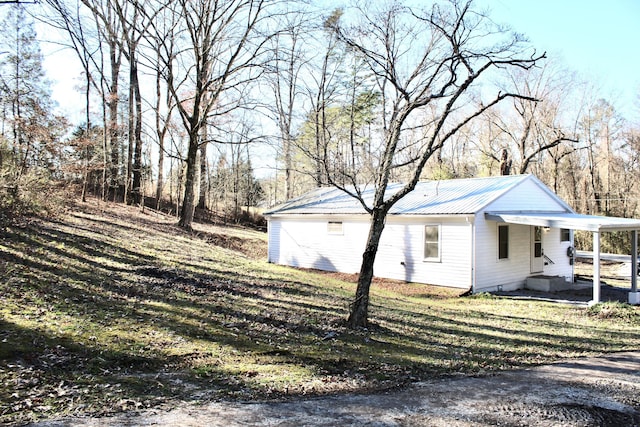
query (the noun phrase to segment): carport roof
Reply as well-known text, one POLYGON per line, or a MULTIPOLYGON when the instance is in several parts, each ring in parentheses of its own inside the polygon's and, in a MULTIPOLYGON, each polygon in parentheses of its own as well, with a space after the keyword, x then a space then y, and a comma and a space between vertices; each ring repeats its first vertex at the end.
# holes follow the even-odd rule
POLYGON ((541 226, 544 227, 561 228, 599 232, 640 230, 640 219, 632 219, 602 216, 586 215, 568 212, 510 212, 485 212, 485 219, 506 223, 541 226))

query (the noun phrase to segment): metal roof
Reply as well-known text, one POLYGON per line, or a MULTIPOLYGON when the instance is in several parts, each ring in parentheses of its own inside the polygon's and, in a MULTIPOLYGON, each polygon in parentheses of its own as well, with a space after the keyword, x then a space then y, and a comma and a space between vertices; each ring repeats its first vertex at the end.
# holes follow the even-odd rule
POLYGON ((619 231, 640 230, 640 220, 614 217, 587 215, 572 213, 544 212, 485 212, 485 218, 491 220, 501 222, 517 224, 532 225, 555 228, 563 228, 596 232, 611 231, 619 231))
MULTIPOLYGON (((481 211, 505 193, 528 180, 532 180, 553 197, 566 208, 566 212, 538 212, 524 211, 490 212, 484 213, 487 219, 500 222, 558 228, 564 228, 599 232, 604 231, 640 230, 640 219, 633 219, 577 214, 548 188, 532 175, 517 175, 492 177, 419 182, 414 190, 394 205, 389 214, 394 215, 441 215, 474 214, 481 211)), ((366 212, 358 200, 335 187, 322 187, 265 212, 265 215, 314 214, 365 214, 366 212)), ((368 188, 363 191, 363 198, 370 207, 374 194, 374 188, 368 188)), ((401 184, 392 184, 387 187, 387 194, 391 195, 403 188, 401 184)))
MULTIPOLYGON (((389 213, 396 215, 436 215, 473 214, 480 211, 503 194, 527 180, 539 181, 531 175, 517 175, 513 176, 504 176, 419 182, 414 190, 394 205, 389 213)), ((304 195, 268 210, 264 215, 297 214, 366 214, 365 210, 359 201, 342 191, 332 187, 324 187, 312 191, 304 195)), ((374 188, 368 188, 363 191, 363 198, 367 206, 371 206, 374 194, 374 188)), ((387 187, 387 193, 391 195, 400 190, 404 184, 392 184, 387 187)))

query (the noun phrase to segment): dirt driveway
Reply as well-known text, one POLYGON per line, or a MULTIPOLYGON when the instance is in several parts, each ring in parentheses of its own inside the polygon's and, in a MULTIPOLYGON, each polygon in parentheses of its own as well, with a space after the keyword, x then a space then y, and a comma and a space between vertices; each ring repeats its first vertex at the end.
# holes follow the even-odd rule
POLYGON ((166 410, 154 410, 95 419, 75 418, 31 424, 38 427, 79 426, 303 426, 472 426, 498 425, 507 426, 640 426, 640 352, 626 352, 595 358, 578 359, 524 370, 512 371, 490 376, 449 378, 418 383, 402 390, 372 395, 348 395, 273 403, 237 403, 221 402, 202 405, 186 404, 166 410))

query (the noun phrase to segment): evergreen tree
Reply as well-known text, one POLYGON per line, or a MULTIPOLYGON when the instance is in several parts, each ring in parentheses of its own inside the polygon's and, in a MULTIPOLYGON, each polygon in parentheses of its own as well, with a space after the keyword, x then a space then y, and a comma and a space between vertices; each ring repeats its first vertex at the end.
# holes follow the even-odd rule
POLYGON ((0 24, 0 44, 2 51, 0 58, 0 222, 32 213, 40 213, 57 210, 61 201, 52 189, 51 179, 62 177, 64 147, 59 141, 66 128, 66 120, 52 115, 52 103, 42 63, 42 56, 37 39, 33 21, 26 13, 22 5, 16 4, 10 8, 0 24))
POLYGON ((0 28, 0 45, 5 46, 6 52, 0 59, 0 84, 2 94, 0 99, 2 136, 8 143, 17 175, 18 177, 31 167, 40 167, 51 168, 56 160, 58 148, 51 142, 55 140, 58 126, 51 113, 52 102, 43 66, 43 60, 33 21, 26 13, 23 5, 15 4, 8 12, 0 28))

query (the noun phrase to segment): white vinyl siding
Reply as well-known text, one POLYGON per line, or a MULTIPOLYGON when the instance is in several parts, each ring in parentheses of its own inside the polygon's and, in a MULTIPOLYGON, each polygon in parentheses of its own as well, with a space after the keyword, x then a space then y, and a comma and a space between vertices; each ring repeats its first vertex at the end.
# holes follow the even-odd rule
POLYGON ((328 220, 324 218, 303 216, 299 217, 282 219, 273 217, 269 222, 269 262, 298 267, 319 269, 329 271, 337 271, 349 273, 357 273, 359 269, 365 242, 363 238, 368 230, 368 222, 364 216, 362 220, 348 221, 330 220, 342 224, 342 234, 333 234, 328 231, 328 220))
POLYGON ((462 288, 469 288, 471 284, 471 225, 466 222, 464 217, 457 217, 443 218, 439 221, 440 241, 440 262, 425 262, 424 255, 424 242, 425 224, 424 219, 418 218, 392 216, 388 221, 382 236, 374 267, 374 274, 379 277, 384 277, 412 282, 462 288))
MULTIPOLYGON (((475 255, 475 292, 493 291, 500 287, 504 290, 515 290, 523 287, 527 277, 531 276, 531 228, 527 225, 508 224, 509 228, 509 259, 498 259, 498 225, 507 225, 484 220, 484 212, 479 212, 476 216, 475 255)), ((563 211, 564 207, 547 192, 533 181, 525 181, 485 207, 484 211, 563 211)), ((572 276, 572 268, 568 264, 567 257, 562 258, 559 254, 569 246, 569 242, 560 242, 559 229, 552 229, 543 236, 544 253, 556 263, 544 266, 544 275, 561 275, 567 277, 572 276)))
POLYGON ((573 267, 570 263, 570 257, 567 256, 567 249, 572 245, 572 241, 561 241, 562 229, 556 228, 551 228, 548 230, 543 232, 543 245, 544 255, 554 263, 548 262, 548 264, 544 266, 544 274, 552 276, 563 276, 569 281, 573 281, 573 267))
POLYGON ((267 261, 273 263, 281 263, 280 257, 281 243, 280 235, 281 227, 281 221, 277 220, 267 221, 268 246, 267 261))
POLYGON ((553 199, 550 194, 531 180, 527 180, 504 194, 488 206, 483 209, 486 211, 524 211, 551 212, 553 211, 564 212, 565 208, 558 201, 553 199))
MULTIPOLYGON (((471 287, 471 248, 469 244, 471 236, 471 226, 463 219, 444 219, 439 225, 439 250, 441 262, 425 262, 424 253, 425 221, 420 218, 406 218, 390 216, 383 232, 374 267, 374 276, 420 283, 466 288, 471 287)), ((271 218, 269 222, 269 262, 299 267, 354 273, 359 271, 369 229, 368 217, 342 219, 343 235, 327 234, 327 218, 314 218, 300 216, 295 218, 271 218)))
POLYGON ((475 263, 476 275, 475 292, 490 291, 496 290, 500 286, 505 290, 519 289, 530 274, 530 226, 509 224, 509 259, 499 259, 498 240, 498 223, 484 220, 484 215, 478 215, 475 229, 476 255, 475 263))

